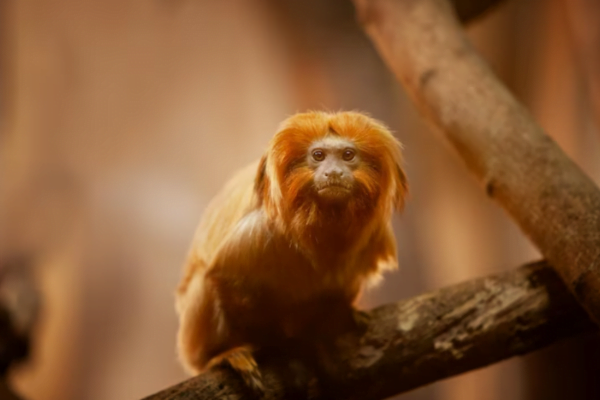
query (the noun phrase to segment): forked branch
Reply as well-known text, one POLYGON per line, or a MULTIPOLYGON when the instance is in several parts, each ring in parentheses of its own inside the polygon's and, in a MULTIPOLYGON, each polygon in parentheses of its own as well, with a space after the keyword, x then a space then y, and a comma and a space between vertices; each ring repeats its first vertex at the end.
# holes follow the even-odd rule
MULTIPOLYGON (((564 337, 597 329, 572 296, 571 291, 596 321, 600 321, 600 191, 537 125, 523 108, 495 77, 469 44, 448 0, 355 0, 360 20, 385 60, 428 120, 450 140, 491 197, 504 207, 559 272, 567 287, 544 261, 499 275, 478 279, 373 310, 368 315, 367 329, 350 333, 338 340, 337 379, 326 376, 305 376, 311 399, 379 399, 399 393, 511 357, 533 351, 564 337)), ((153 400, 204 398, 241 399, 251 397, 237 376, 225 367, 216 367, 208 372, 147 398, 153 400)), ((267 361, 260 365, 267 385, 266 399, 290 398, 289 388, 282 380, 275 365, 267 361)), ((483 1, 471 10, 458 8, 462 20, 468 20, 496 1, 483 1)), ((456 4, 473 2, 456 0, 456 4)))
POLYGON ((596 322, 600 322, 600 190, 562 151, 552 139, 544 133, 524 108, 494 75, 469 43, 450 3, 446 0, 355 0, 359 19, 381 55, 428 121, 452 143, 488 194, 503 207, 555 268, 576 298, 596 322))

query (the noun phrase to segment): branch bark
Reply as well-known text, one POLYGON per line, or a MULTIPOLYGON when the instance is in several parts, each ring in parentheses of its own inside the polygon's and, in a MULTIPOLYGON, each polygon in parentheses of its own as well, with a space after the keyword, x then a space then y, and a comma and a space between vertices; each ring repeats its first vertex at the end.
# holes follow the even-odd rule
MULTIPOLYGON (((339 359, 335 360, 336 366, 346 366, 334 375, 338 378, 323 377, 311 387, 308 399, 379 399, 403 392, 514 356, 533 351, 567 336, 595 330, 595 326, 570 294, 552 268, 543 261, 508 272, 463 283, 397 303, 384 306, 367 313, 367 328, 341 337, 336 343, 339 359)), ((251 397, 233 371, 220 365, 201 375, 146 398, 145 400, 178 400, 198 398, 209 399, 227 398, 231 400, 251 397)), ((286 385, 278 374, 278 368, 266 360, 260 365, 268 388, 264 399, 287 399, 292 396, 284 391, 286 385)), ((317 378, 313 375, 306 380, 314 382, 317 378)))
POLYGON ((523 107, 498 80, 470 45, 448 0, 355 0, 359 19, 381 55, 427 120, 449 140, 491 197, 505 209, 557 270, 571 291, 596 322, 600 322, 600 190, 561 150, 542 130, 523 107))

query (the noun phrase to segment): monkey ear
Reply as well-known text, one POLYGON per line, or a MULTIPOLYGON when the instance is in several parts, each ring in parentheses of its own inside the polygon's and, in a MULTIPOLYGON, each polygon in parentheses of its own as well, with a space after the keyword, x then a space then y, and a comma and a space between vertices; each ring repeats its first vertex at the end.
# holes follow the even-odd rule
POLYGON ((396 172, 394 177, 395 183, 394 204, 397 210, 401 211, 404 206, 405 198, 408 193, 408 184, 406 175, 399 161, 396 164, 396 172))
POLYGON ((257 172, 254 183, 254 190, 261 205, 263 201, 265 194, 268 189, 268 179, 266 170, 267 162, 267 154, 264 154, 261 158, 259 162, 257 172))

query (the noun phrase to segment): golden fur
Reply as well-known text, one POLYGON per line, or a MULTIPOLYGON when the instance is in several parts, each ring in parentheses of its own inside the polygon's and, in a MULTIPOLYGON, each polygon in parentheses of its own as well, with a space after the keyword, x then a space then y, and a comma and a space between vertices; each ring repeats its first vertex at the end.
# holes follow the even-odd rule
POLYGON ((382 271, 396 268, 396 247, 390 221, 394 209, 401 209, 408 188, 401 164, 400 145, 384 125, 357 112, 310 112, 295 115, 284 121, 261 160, 241 170, 209 204, 198 228, 177 294, 177 308, 180 319, 178 346, 181 360, 190 372, 197 373, 213 363, 225 358, 237 369, 250 374, 258 372, 251 351, 272 339, 301 336, 317 322, 322 324, 351 308, 363 284, 378 277, 382 271), (325 138, 352 142, 360 156, 360 165, 353 171, 353 194, 342 206, 328 206, 316 201, 312 170, 306 159, 311 144, 325 138))

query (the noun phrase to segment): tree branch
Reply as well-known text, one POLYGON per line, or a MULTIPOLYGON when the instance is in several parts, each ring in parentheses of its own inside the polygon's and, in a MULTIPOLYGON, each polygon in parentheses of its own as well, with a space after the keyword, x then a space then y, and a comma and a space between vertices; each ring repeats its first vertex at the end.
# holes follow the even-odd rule
POLYGON ((405 88, 423 114, 454 146, 490 196, 506 210, 558 271, 571 291, 596 322, 600 322, 600 191, 594 184, 539 127, 523 107, 498 80, 470 45, 447 0, 355 0, 359 18, 385 61, 405 88))
MULTIPOLYGON (((368 313, 367 329, 350 333, 337 341, 338 358, 336 365, 346 367, 335 374, 338 378, 323 377, 312 387, 309 399, 379 399, 403 392, 511 357, 533 351, 565 337, 592 330, 596 327, 575 301, 551 267, 543 261, 508 272, 459 284, 394 304, 383 306, 368 313), (331 388, 325 395, 324 387, 331 388)), ((198 398, 209 399, 227 398, 231 400, 251 397, 233 371, 220 365, 201 375, 146 398, 146 400, 178 400, 198 398)), ((265 399, 288 399, 290 395, 284 392, 285 385, 278 374, 278 368, 266 360, 260 365, 268 388, 265 399)))

